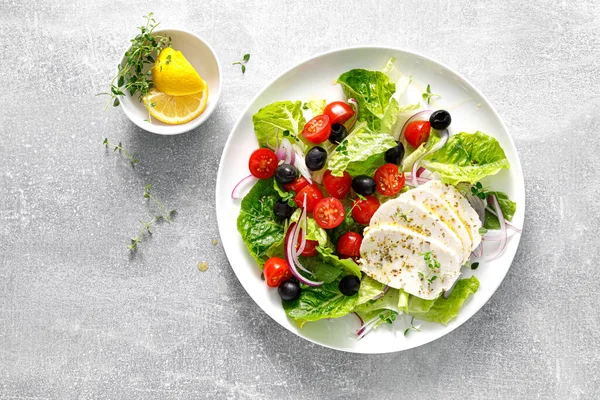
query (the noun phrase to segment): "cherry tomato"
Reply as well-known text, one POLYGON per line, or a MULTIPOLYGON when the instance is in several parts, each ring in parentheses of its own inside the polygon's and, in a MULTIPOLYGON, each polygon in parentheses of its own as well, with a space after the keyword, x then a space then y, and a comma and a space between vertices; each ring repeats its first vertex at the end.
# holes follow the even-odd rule
POLYGON ((297 193, 294 200, 295 200, 296 204, 299 208, 303 208, 304 195, 306 195, 307 208, 307 212, 312 212, 316 204, 320 200, 324 198, 322 194, 317 186, 313 184, 309 184, 297 193))
POLYGON ((321 228, 328 229, 334 228, 340 225, 344 220, 345 214, 344 207, 339 199, 332 197, 321 199, 314 207, 313 216, 316 222, 321 228))
MULTIPOLYGON (((317 253, 316 247, 319 245, 318 241, 312 240, 307 240, 306 243, 305 248, 300 255, 306 257, 311 257, 316 255, 317 253)), ((296 247, 297 250, 300 246, 300 240, 298 240, 296 247)))
POLYGON ((397 194, 401 190, 405 183, 405 177, 403 172, 399 171, 398 165, 389 163, 383 165, 377 169, 374 175, 374 179, 376 183, 376 190, 380 193, 386 196, 391 196, 397 194))
POLYGON ((282 282, 291 278, 292 274, 288 263, 285 259, 277 257, 271 257, 265 262, 264 267, 264 275, 266 283, 270 287, 278 287, 282 282))
POLYGON ((343 198, 349 193, 352 183, 352 177, 345 170, 342 177, 337 177, 332 175, 330 170, 327 170, 324 175, 323 179, 323 183, 328 193, 332 196, 339 199, 343 198))
POLYGON ((418 120, 413 122, 409 123, 404 132, 405 138, 410 145, 416 148, 428 140, 430 134, 430 130, 431 126, 429 121, 418 120))
POLYGON ((363 239, 361 235, 355 232, 350 231, 342 235, 339 240, 337 246, 337 250, 339 254, 345 258, 350 257, 354 258, 356 257, 360 257, 360 249, 363 239))
POLYGON ((265 148, 259 148, 253 152, 249 160, 249 167, 251 174, 257 178, 261 179, 265 179, 269 178, 273 176, 278 165, 278 161, 277 157, 274 152, 269 149, 265 148))
POLYGON ((302 134, 305 138, 307 140, 312 143, 319 144, 327 140, 331 132, 331 125, 330 118, 326 115, 318 115, 305 124, 302 134))
POLYGON ((294 182, 288 184, 284 184, 283 186, 286 191, 293 191, 297 193, 301 190, 306 186, 308 185, 308 181, 302 176, 298 177, 294 182))
POLYGON ((332 125, 336 123, 343 124, 352 117, 355 113, 351 106, 344 102, 340 101, 336 101, 328 104, 324 109, 323 113, 329 117, 332 125))
POLYGON ((357 223, 365 225, 369 223, 374 213, 376 212, 380 205, 380 202, 373 196, 366 196, 365 200, 360 199, 360 198, 354 201, 352 209, 352 217, 357 223))

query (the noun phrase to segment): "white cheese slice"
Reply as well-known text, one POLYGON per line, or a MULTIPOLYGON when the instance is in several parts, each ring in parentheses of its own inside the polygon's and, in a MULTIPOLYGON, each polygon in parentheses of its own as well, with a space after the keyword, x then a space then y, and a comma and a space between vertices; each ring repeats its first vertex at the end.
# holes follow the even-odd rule
MULTIPOLYGON (((380 225, 393 225, 402 226, 422 235, 427 237, 431 237, 436 239, 462 256, 469 255, 471 251, 464 246, 461 240, 455 232, 435 214, 426 207, 422 202, 427 202, 427 197, 418 192, 413 201, 412 190, 400 195, 398 198, 388 201, 380 206, 371 219, 370 226, 373 227, 380 225)), ((470 247, 470 240, 467 245, 470 247)))
POLYGON ((392 225, 380 225, 366 228, 360 251, 361 253, 360 267, 370 277, 391 287, 401 289, 422 299, 436 299, 444 290, 448 290, 459 276, 462 256, 435 238, 427 237, 405 227, 392 225), (430 261, 425 260, 429 257, 430 261))
POLYGON ((446 202, 458 216, 461 221, 466 228, 472 242, 471 251, 478 247, 481 242, 481 234, 478 232, 482 225, 478 215, 468 201, 454 186, 442 183, 436 180, 432 180, 423 185, 421 185, 436 194, 446 202))

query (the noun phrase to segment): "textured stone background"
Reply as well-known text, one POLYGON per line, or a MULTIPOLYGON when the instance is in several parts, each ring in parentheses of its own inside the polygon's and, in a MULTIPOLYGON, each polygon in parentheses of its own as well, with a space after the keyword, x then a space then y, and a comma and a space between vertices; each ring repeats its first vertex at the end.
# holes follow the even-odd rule
POLYGON ((600 84, 600 4, 596 1, 358 1, 324 5, 319 2, 143 1, 0 1, 0 201, 0 398, 61 398, 380 398, 443 399, 488 398, 597 398, 600 387, 600 339, 598 297, 599 158, 598 115, 600 84), (328 49, 359 44, 381 44, 416 50, 445 62, 471 80, 495 104, 516 141, 525 172, 528 206, 521 246, 509 274, 489 303, 461 328, 429 345, 401 353, 375 356, 348 354, 315 346, 279 327, 254 304, 236 280, 220 245, 214 211, 215 177, 221 152, 234 121, 257 91, 276 75, 305 58, 328 49), (117 109, 103 110, 105 99, 93 96, 105 89, 122 51, 145 13, 152 10, 165 25, 181 25, 205 37, 216 49, 224 66, 224 90, 219 107, 208 122, 194 132, 174 137, 162 137, 140 131, 117 109), (174 224, 160 226, 134 257, 125 249, 126 240, 137 228, 137 220, 150 212, 142 198, 143 186, 152 182, 159 197, 179 211, 174 224), (118 155, 106 152, 101 143, 105 136, 125 144, 143 160, 134 170, 118 155), (247 51, 253 55, 245 76, 231 63, 247 51), (202 274, 195 266, 205 260, 210 269, 202 274))

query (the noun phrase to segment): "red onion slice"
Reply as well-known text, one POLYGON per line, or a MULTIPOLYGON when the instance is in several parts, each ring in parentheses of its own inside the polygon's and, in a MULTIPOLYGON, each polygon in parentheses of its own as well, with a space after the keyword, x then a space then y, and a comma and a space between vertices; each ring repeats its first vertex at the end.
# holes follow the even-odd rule
POLYGON ((242 190, 246 183, 251 182, 253 183, 259 179, 250 174, 244 178, 239 182, 236 185, 232 191, 231 196, 232 199, 238 199, 244 197, 241 195, 242 191, 242 190))
POLYGON ((310 172, 305 163, 304 157, 300 154, 296 153, 295 158, 293 164, 298 170, 303 177, 311 184, 312 184, 312 177, 310 172))
POLYGON ((298 221, 298 228, 299 233, 298 234, 300 238, 301 242, 296 251, 295 256, 299 257, 306 247, 307 240, 306 239, 306 233, 308 232, 307 221, 307 210, 306 206, 307 200, 307 196, 308 195, 304 194, 303 207, 300 215, 298 221))
POLYGON ((417 178, 418 176, 417 170, 418 172, 420 162, 429 154, 436 152, 444 146, 448 140, 449 136, 449 131, 446 129, 438 132, 441 134, 440 140, 432 148, 428 150, 417 159, 414 163, 412 167, 412 171, 411 179, 414 187, 419 186, 417 178))
POLYGON ((500 256, 504 252, 507 242, 507 229, 506 222, 501 209, 498 201, 495 195, 490 195, 492 196, 488 196, 488 201, 491 203, 495 210, 500 224, 500 243, 495 253, 492 254, 487 257, 487 260, 493 260, 500 256))
POLYGON ((482 224, 485 222, 485 205, 482 199, 476 196, 475 196, 471 193, 467 193, 465 197, 476 212, 477 213, 482 224))

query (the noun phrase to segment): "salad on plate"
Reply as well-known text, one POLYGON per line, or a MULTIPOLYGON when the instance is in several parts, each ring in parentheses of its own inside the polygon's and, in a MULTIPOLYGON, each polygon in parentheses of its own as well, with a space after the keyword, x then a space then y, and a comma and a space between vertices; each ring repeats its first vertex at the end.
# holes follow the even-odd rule
POLYGON ((418 330, 418 320, 446 324, 458 315, 464 302, 478 291, 481 282, 474 276, 462 277, 464 270, 474 268, 501 255, 512 232, 521 232, 510 223, 517 206, 506 194, 483 185, 481 180, 511 167, 502 148, 494 137, 482 132, 454 132, 449 111, 432 108, 429 87, 422 99, 406 104, 401 100, 412 79, 395 70, 393 58, 381 70, 352 69, 336 78, 346 98, 328 103, 322 99, 284 100, 266 105, 253 115, 252 120, 258 144, 249 159, 250 174, 233 189, 232 198, 241 199, 237 228, 251 256, 262 271, 266 290, 277 290, 286 314, 300 328, 308 322, 354 314, 361 325, 356 332, 358 340, 384 323, 392 324, 401 314, 410 319, 410 326, 403 334, 418 330))

